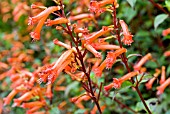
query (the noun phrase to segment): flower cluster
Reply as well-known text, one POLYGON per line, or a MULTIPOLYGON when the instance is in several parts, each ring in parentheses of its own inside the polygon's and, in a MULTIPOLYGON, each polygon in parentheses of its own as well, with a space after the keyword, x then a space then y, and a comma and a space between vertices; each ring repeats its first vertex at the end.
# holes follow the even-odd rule
MULTIPOLYGON (((57 91, 68 91, 66 87, 61 84, 65 81, 65 77, 60 77, 60 74, 64 73, 70 76, 70 81, 77 81, 81 83, 82 87, 86 92, 77 97, 73 97, 71 100, 78 108, 85 109, 85 108, 82 102, 92 100, 96 105, 92 108, 90 113, 93 114, 97 113, 97 108, 101 114, 102 112, 107 107, 100 102, 101 91, 107 93, 113 88, 120 89, 122 84, 129 79, 134 85, 135 83, 132 77, 136 77, 141 73, 147 72, 147 68, 143 67, 146 62, 152 59, 151 53, 149 53, 140 59, 133 67, 129 67, 128 60, 126 56, 127 49, 122 46, 126 45, 130 46, 134 42, 133 37, 129 30, 128 26, 124 20, 118 20, 115 13, 118 6, 117 0, 111 0, 91 1, 87 0, 77 3, 82 7, 76 7, 75 11, 71 11, 69 15, 65 14, 64 6, 61 0, 53 0, 58 5, 47 7, 41 5, 31 4, 31 10, 41 9, 36 16, 29 17, 28 21, 28 25, 33 27, 36 24, 35 30, 29 34, 34 40, 40 40, 42 28, 44 25, 54 27, 57 31, 62 33, 63 41, 59 38, 54 38, 53 42, 54 46, 59 46, 64 48, 64 50, 60 56, 51 63, 46 63, 41 67, 37 65, 34 72, 30 72, 28 69, 24 69, 22 64, 25 62, 31 62, 34 51, 19 51, 24 45, 17 42, 14 42, 13 46, 10 51, 12 56, 7 58, 8 64, 0 61, 0 69, 4 69, 4 72, 0 74, 0 80, 2 80, 6 77, 9 77, 12 82, 11 89, 14 89, 3 99, 4 105, 9 105, 13 99, 13 105, 27 109, 27 114, 38 113, 48 113, 49 108, 46 98, 52 100, 55 95, 53 89, 57 91), (99 84, 91 79, 91 71, 94 72, 96 79, 101 78, 106 68, 112 70, 113 65, 120 60, 126 68, 128 72, 119 78, 113 77, 113 82, 103 87, 105 91, 102 91, 102 83, 99 88, 99 84), (99 26, 97 21, 100 14, 108 11, 114 17, 112 24, 108 26, 99 26), (95 32, 89 29, 90 26, 95 26, 95 32), (54 19, 50 19, 51 14, 57 17, 54 19), (45 82, 45 88, 39 85, 45 82), (38 112, 42 109, 46 109, 46 111, 38 112), (86 13, 89 9, 90 13, 86 13), (116 40, 119 42, 111 42, 116 40)), ((157 89, 157 95, 162 94, 164 90, 170 83, 170 78, 166 78, 165 66, 162 66, 162 70, 156 69, 153 77, 145 85, 147 89, 151 89, 154 82, 161 73, 160 85, 157 89)), ((13 15, 17 14, 16 21, 24 13, 29 10, 28 6, 23 3, 18 5, 18 7, 13 11, 13 15), (19 8, 24 8, 20 12, 19 8)), ((58 108, 62 110, 67 103, 64 101, 59 104, 58 108)), ((167 35, 170 29, 163 31, 163 36, 167 35)), ((169 50, 163 54, 169 57, 169 50)), ((138 84, 134 89, 138 90, 138 84)), ((89 113, 86 109, 85 113, 89 113)), ((74 1, 68 1, 71 3, 74 1)))

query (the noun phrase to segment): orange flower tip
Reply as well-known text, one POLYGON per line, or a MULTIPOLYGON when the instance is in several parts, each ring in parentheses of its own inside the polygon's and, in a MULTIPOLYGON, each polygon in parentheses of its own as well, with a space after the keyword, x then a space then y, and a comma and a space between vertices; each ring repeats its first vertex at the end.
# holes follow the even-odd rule
POLYGON ((104 37, 103 39, 98 39, 99 44, 100 43, 104 43, 105 41, 104 37))
POLYGON ((14 99, 14 104, 11 106, 14 107, 19 106, 21 103, 21 101, 17 99, 14 99))
POLYGON ((120 83, 119 79, 115 78, 113 78, 113 86, 116 90, 117 89, 121 87, 121 83, 120 83))
POLYGON ((168 36, 166 35, 170 34, 170 28, 167 29, 162 31, 162 35, 164 36, 168 36))
POLYGON ((58 43, 58 39, 54 39, 53 42, 56 46, 58 43))
POLYGON ((149 90, 153 87, 152 86, 150 83, 146 83, 145 85, 148 91, 149 90))
POLYGON ((107 92, 111 89, 113 88, 113 84, 112 83, 106 86, 104 86, 104 90, 107 92))
POLYGON ((158 90, 156 94, 159 95, 160 95, 164 92, 162 90, 158 90))
POLYGON ((72 98, 71 97, 71 102, 73 102, 73 103, 77 101, 79 99, 76 97, 72 98))
POLYGON ((96 1, 91 1, 90 4, 90 9, 89 7, 90 12, 92 12, 97 13, 100 8, 99 3, 96 1))
POLYGON ((33 17, 29 17, 28 21, 28 25, 33 25, 39 20, 37 20, 33 17))
POLYGON ((31 5, 31 9, 36 9, 37 7, 37 5, 33 4, 31 5))
POLYGON ((39 78, 37 81, 37 83, 41 84, 43 82, 42 78, 39 78))
POLYGON ((97 52, 95 55, 96 58, 101 58, 102 56, 100 52, 97 52))
POLYGON ((111 58, 106 58, 106 69, 111 69, 112 67, 112 66, 116 60, 116 58, 113 58, 109 57, 111 58))
POLYGON ((109 29, 107 26, 103 26, 102 29, 105 31, 109 29))
POLYGON ((3 98, 4 104, 3 105, 5 106, 9 104, 10 102, 8 98, 3 98))
POLYGON ((95 68, 94 71, 95 75, 99 77, 101 77, 102 73, 99 68, 95 68))
POLYGON ((164 56, 166 57, 170 56, 170 51, 166 51, 165 53, 164 51, 164 56))
POLYGON ((25 108, 26 108, 26 106, 24 102, 20 107, 25 108))
POLYGON ((123 39, 122 38, 122 42, 126 45, 132 45, 130 44, 134 42, 132 39, 133 35, 125 35, 123 39))
POLYGON ((52 21, 49 19, 47 19, 46 23, 45 21, 46 26, 52 26, 52 21))
POLYGON ((51 98, 53 97, 53 94, 51 93, 46 93, 46 97, 50 99, 51 98))
POLYGON ((40 33, 35 32, 31 32, 30 34, 33 39, 36 40, 40 40, 40 33))
POLYGON ((164 80, 160 80, 160 82, 158 83, 162 84, 166 81, 164 80))

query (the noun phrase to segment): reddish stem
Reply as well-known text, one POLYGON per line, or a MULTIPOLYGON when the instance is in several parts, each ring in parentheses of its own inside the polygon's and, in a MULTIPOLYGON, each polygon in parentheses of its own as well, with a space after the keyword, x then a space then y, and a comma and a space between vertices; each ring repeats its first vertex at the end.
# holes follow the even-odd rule
MULTIPOLYGON (((81 52, 78 47, 78 42, 76 41, 75 40, 71 30, 68 24, 66 24, 66 26, 68 30, 68 32, 72 39, 75 45, 78 55, 78 59, 79 59, 82 66, 82 70, 85 74, 88 80, 90 93, 92 96, 91 97, 92 99, 95 103, 97 107, 100 114, 102 114, 102 112, 97 99, 92 88, 92 85, 90 77, 90 73, 87 73, 86 70, 83 60, 83 56, 81 52)), ((61 8, 63 17, 66 17, 64 11, 63 7, 61 8)), ((62 2, 60 1, 61 6, 63 6, 62 2)), ((78 41, 78 38, 77 39, 78 41)))
MULTIPOLYGON (((114 2, 112 6, 113 6, 113 14, 114 22, 113 20, 115 30, 116 30, 117 37, 119 44, 120 48, 124 47, 122 45, 122 43, 120 37, 120 33, 119 28, 117 23, 118 21, 117 20, 116 9, 114 5, 114 2)), ((138 87, 139 86, 135 86, 135 88, 141 100, 149 114, 151 114, 151 112, 148 107, 138 87)), ((132 72, 131 71, 128 64, 128 60, 125 55, 126 54, 122 54, 121 58, 126 67, 126 70, 127 68, 128 72, 132 72)), ((134 81, 135 80, 131 79, 132 83, 134 83, 134 81)))

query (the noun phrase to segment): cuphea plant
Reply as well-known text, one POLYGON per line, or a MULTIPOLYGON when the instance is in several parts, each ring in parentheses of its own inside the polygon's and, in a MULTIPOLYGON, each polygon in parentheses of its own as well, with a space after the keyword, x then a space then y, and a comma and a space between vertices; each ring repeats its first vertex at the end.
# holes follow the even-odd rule
MULTIPOLYGON (((64 48, 62 54, 53 62, 49 64, 45 64, 34 71, 30 72, 23 68, 18 67, 14 67, 0 76, 10 75, 10 78, 13 83, 12 86, 13 90, 4 98, 4 105, 8 105, 13 100, 13 106, 19 106, 28 109, 27 114, 42 113, 48 113, 51 107, 47 102, 47 98, 52 102, 53 97, 56 97, 53 91, 62 91, 66 89, 65 87, 59 85, 66 79, 58 77, 63 73, 71 77, 71 81, 80 82, 83 93, 78 96, 75 96, 69 101, 74 103, 79 109, 85 109, 85 106, 83 106, 82 101, 86 101, 90 100, 95 104, 91 110, 85 110, 84 113, 89 113, 93 114, 98 112, 101 113, 107 108, 106 105, 101 97, 106 98, 110 96, 113 88, 115 92, 121 90, 123 83, 126 86, 130 86, 134 93, 136 92, 148 114, 152 114, 152 111, 145 100, 139 88, 140 84, 147 81, 146 86, 147 90, 152 89, 153 84, 161 73, 160 85, 157 89, 157 93, 158 95, 162 94, 164 90, 170 83, 170 78, 166 79, 166 71, 165 66, 162 66, 162 70, 156 69, 153 76, 147 77, 146 68, 142 66, 148 61, 153 60, 152 54, 148 53, 138 61, 133 64, 129 64, 129 56, 141 56, 138 54, 127 55, 128 49, 135 41, 131 32, 126 23, 126 20, 119 19, 117 15, 117 8, 119 8, 119 4, 117 0, 110 0, 92 1, 86 0, 81 2, 76 0, 80 6, 75 7, 76 11, 67 12, 67 5, 65 6, 62 0, 53 0, 56 5, 47 7, 34 4, 30 5, 32 10, 40 9, 42 11, 34 16, 30 16, 28 20, 28 26, 35 26, 34 30, 29 34, 34 42, 39 42, 41 39, 41 33, 42 29, 45 25, 51 29, 54 27, 55 29, 63 34, 62 38, 53 38, 53 44, 64 48), (112 16, 111 25, 99 25, 100 16, 108 12, 112 16), (118 78, 111 73, 114 68, 114 64, 123 64, 125 72, 118 78), (105 81, 99 83, 93 80, 92 74, 97 81, 104 77, 105 81), (91 26, 96 27, 92 30, 89 30, 91 26), (108 77, 113 79, 113 81, 107 80, 108 77), (18 98, 14 98, 18 93, 19 97, 18 98), (51 14, 55 18, 51 19, 51 14), (39 112, 40 109, 44 109, 43 111, 39 112), (63 42, 59 40, 63 38, 63 42), (127 85, 124 83, 128 82, 127 85)), ((113 96, 114 101, 123 106, 134 113, 138 113, 138 112, 124 104, 113 96)), ((25 55, 18 57, 18 62, 24 61, 25 55)), ((169 33, 169 29, 162 31, 164 36, 169 33)), ((67 103, 63 101, 60 106, 61 107, 67 103)), ((168 50, 165 55, 169 56, 168 50)), ((69 1, 70 5, 74 1, 69 1)), ((123 70, 123 67, 119 68, 123 70)))

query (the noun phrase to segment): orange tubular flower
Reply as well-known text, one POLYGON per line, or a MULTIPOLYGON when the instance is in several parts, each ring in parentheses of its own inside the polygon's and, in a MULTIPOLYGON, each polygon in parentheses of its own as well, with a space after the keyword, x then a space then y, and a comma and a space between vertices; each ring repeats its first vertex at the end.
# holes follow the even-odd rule
POLYGON ((28 85, 31 89, 36 81, 36 78, 34 74, 29 81, 28 84, 28 85))
POLYGON ((2 114, 3 104, 3 100, 1 98, 0 100, 0 114, 2 114))
POLYGON ((106 66, 106 58, 101 64, 100 66, 94 69, 94 72, 96 76, 101 77, 102 73, 102 72, 106 66))
POLYGON ((52 69, 56 69, 54 68, 58 69, 63 63, 66 59, 70 57, 73 52, 73 49, 69 49, 71 50, 68 50, 62 54, 58 60, 56 62, 52 68, 52 69))
POLYGON ((90 31, 86 28, 82 28, 76 27, 74 29, 74 33, 79 33, 88 34, 89 32, 90 31))
POLYGON ((54 39, 53 42, 55 45, 58 45, 63 47, 67 49, 71 49, 71 46, 58 40, 59 39, 54 39))
POLYGON ((58 24, 68 23, 68 19, 64 18, 65 17, 60 17, 58 18, 57 18, 54 20, 47 19, 47 22, 45 22, 46 26, 50 26, 58 24))
POLYGON ((94 71, 94 69, 98 67, 102 60, 103 59, 94 58, 90 58, 86 61, 89 63, 93 63, 94 64, 92 68, 92 71, 94 71))
POLYGON ((96 51, 90 44, 85 44, 84 47, 92 53, 93 53, 96 58, 101 58, 101 56, 102 56, 100 52, 96 51))
POLYGON ((8 105, 16 94, 21 91, 25 90, 27 89, 23 86, 25 85, 21 85, 19 86, 10 92, 10 93, 7 97, 3 99, 4 101, 4 105, 8 105))
POLYGON ((162 84, 165 82, 166 78, 165 66, 162 66, 161 79, 159 83, 162 84))
POLYGON ((123 53, 125 53, 127 50, 124 48, 120 48, 114 52, 109 52, 107 53, 106 62, 106 67, 107 69, 111 68, 114 63, 115 62, 117 57, 123 53))
POLYGON ((70 21, 74 21, 87 18, 87 19, 92 18, 90 19, 94 19, 94 15, 93 14, 83 13, 85 14, 81 14, 74 16, 70 16, 69 19, 70 21))
MULTIPOLYGON (((43 106, 34 106, 34 107, 28 110, 27 110, 26 114, 34 114, 34 112, 35 112, 41 108, 43 106)), ((39 114, 39 113, 38 112, 38 114, 39 114)))
POLYGON ((97 50, 111 50, 120 49, 120 46, 107 44, 95 45, 95 43, 93 47, 97 50))
POLYGON ((48 16, 44 17, 39 21, 39 22, 34 31, 35 32, 32 32, 30 33, 31 37, 35 40, 40 40, 40 33, 45 21, 47 17, 48 16))
MULTIPOLYGON (((90 114, 96 114, 98 109, 97 108, 96 104, 90 112, 90 114)), ((102 112, 105 110, 106 106, 104 105, 100 107, 102 112)))
POLYGON ((49 76, 48 74, 48 81, 47 85, 53 83, 59 75, 63 70, 64 69, 66 68, 71 61, 70 59, 65 61, 64 61, 60 67, 55 69, 57 71, 52 72, 49 76))
POLYGON ((127 24, 122 20, 119 21, 119 22, 123 30, 123 34, 124 36, 122 40, 122 42, 126 45, 131 45, 131 44, 133 41, 132 37, 134 36, 130 34, 132 33, 129 32, 127 24))
POLYGON ((122 83, 127 80, 128 80, 133 77, 139 74, 138 73, 137 71, 133 71, 135 72, 131 72, 118 79, 117 78, 113 78, 113 83, 110 84, 104 87, 105 91, 108 91, 114 87, 115 89, 120 88, 122 83))
POLYGON ((52 84, 51 83, 47 85, 46 94, 47 99, 48 98, 52 98, 53 94, 52 91, 51 87, 52 89, 52 84))
POLYGON ((164 51, 164 56, 166 57, 170 56, 170 51, 166 51, 165 53, 164 51))
POLYGON ((152 59, 152 55, 149 53, 143 57, 134 67, 134 70, 140 70, 140 69, 144 63, 145 64, 148 60, 152 59))
POLYGON ((65 91, 66 87, 64 86, 56 86, 55 89, 57 91, 65 91))
POLYGON ((92 12, 99 13, 97 12, 101 13, 105 11, 107 9, 103 8, 102 7, 108 4, 113 4, 114 2, 114 6, 117 8, 118 7, 117 0, 105 0, 101 1, 98 2, 96 1, 91 1, 90 4, 90 8, 89 8, 91 13, 92 12))
POLYGON ((59 7, 61 6, 52 6, 48 8, 43 11, 39 14, 33 17, 29 17, 28 24, 28 25, 32 25, 36 23, 40 20, 45 17, 48 17, 48 15, 55 11, 62 9, 59 7))
POLYGON ((20 106, 23 108, 32 108, 38 106, 44 106, 45 105, 45 101, 34 101, 32 102, 24 103, 20 106))
POLYGON ((90 37, 86 37, 85 40, 85 41, 87 44, 91 43, 99 37, 103 35, 112 30, 114 29, 112 28, 108 28, 110 27, 103 26, 101 30, 97 32, 92 34, 90 37))
POLYGON ((160 73, 160 70, 158 69, 154 70, 157 72, 154 73, 154 77, 148 81, 145 85, 148 90, 151 89, 154 82, 156 80, 160 73))
POLYGON ((71 50, 68 50, 62 54, 58 60, 54 63, 50 65, 42 67, 42 68, 39 73, 40 80, 39 78, 38 83, 46 82, 48 78, 48 80, 49 82, 47 83, 53 83, 58 76, 61 71, 71 62, 71 59, 68 57, 71 57, 73 50, 74 49, 69 49, 71 50))
POLYGON ((22 103, 21 102, 30 100, 33 96, 33 95, 37 95, 38 93, 39 91, 40 93, 40 89, 39 88, 35 88, 37 89, 33 89, 32 91, 29 91, 24 94, 20 97, 16 99, 14 99, 14 103, 13 106, 18 106, 22 103))
POLYGON ((159 95, 163 93, 165 88, 169 85, 170 85, 170 78, 168 78, 165 82, 158 87, 157 88, 158 92, 157 90, 157 95, 159 95))
POLYGON ((164 36, 168 36, 166 35, 170 34, 170 28, 167 29, 162 31, 162 35, 164 36))
POLYGON ((31 7, 31 9, 37 9, 38 8, 43 9, 47 9, 47 7, 43 6, 35 5, 37 4, 32 4, 31 7))

